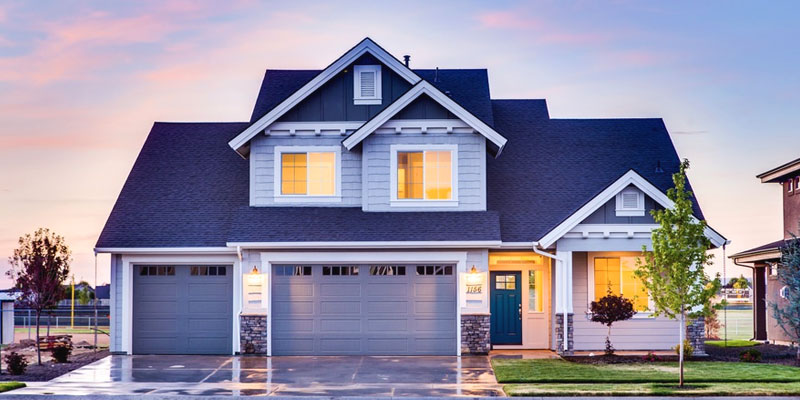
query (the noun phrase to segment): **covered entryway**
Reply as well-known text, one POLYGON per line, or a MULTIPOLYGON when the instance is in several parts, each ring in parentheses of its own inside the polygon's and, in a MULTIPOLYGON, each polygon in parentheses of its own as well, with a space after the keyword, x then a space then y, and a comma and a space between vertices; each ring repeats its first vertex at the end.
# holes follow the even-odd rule
POLYGON ((232 308, 233 290, 232 284, 233 268, 229 265, 133 265, 133 354, 232 354, 232 308))
POLYGON ((457 351, 456 266, 451 264, 355 265, 273 265, 272 332, 272 355, 455 355, 457 351))

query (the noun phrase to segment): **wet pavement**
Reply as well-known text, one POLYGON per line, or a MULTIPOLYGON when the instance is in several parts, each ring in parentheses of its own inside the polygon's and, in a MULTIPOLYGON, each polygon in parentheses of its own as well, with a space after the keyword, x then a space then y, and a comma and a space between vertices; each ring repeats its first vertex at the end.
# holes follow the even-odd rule
POLYGON ((501 386, 497 383, 487 357, 476 356, 462 357, 368 357, 350 356, 328 357, 243 357, 221 356, 110 356, 52 380, 9 392, 14 395, 44 394, 81 396, 88 395, 143 395, 256 396, 324 396, 347 397, 411 397, 450 396, 489 397, 504 396, 501 386))

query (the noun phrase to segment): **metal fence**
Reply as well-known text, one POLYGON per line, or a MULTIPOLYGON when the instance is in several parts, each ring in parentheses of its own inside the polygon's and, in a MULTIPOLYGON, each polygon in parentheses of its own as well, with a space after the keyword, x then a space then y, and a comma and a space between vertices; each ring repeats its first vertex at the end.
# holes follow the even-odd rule
POLYGON ((752 305, 728 305, 725 310, 719 310, 717 315, 722 326, 717 334, 722 339, 727 332, 727 340, 744 340, 751 339, 754 333, 753 318, 753 309, 752 305), (727 317, 724 315, 727 310, 727 317))
MULTIPOLYGON (((98 307, 96 318, 94 308, 90 306, 86 307, 76 307, 73 317, 70 309, 65 309, 61 308, 53 310, 47 310, 42 313, 40 317, 40 335, 44 335, 48 328, 56 330, 65 329, 81 329, 89 331, 93 331, 96 321, 96 326, 102 331, 107 331, 110 323, 109 307, 98 307)), ((16 332, 16 339, 25 338, 35 338, 36 314, 34 310, 26 309, 15 309, 13 319, 16 332)))

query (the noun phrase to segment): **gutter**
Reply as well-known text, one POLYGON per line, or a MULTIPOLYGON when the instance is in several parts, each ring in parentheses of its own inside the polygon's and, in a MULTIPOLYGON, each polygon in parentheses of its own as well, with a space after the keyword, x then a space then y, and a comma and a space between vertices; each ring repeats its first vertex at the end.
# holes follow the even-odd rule
MULTIPOLYGON (((754 284, 755 282, 755 267, 737 262, 738 258, 732 256, 732 260, 735 265, 746 268, 751 269, 751 274, 753 281, 754 284)), ((755 340, 755 320, 753 321, 754 327, 754 336, 749 339, 751 341, 755 340)), ((753 308, 754 310, 756 309, 755 304, 755 298, 754 300, 753 308)))
POLYGON ((565 354, 569 350, 568 333, 568 313, 566 305, 567 301, 567 285, 566 274, 565 261, 557 256, 539 249, 539 243, 534 241, 532 244, 532 249, 534 253, 547 257, 554 260, 561 265, 563 271, 565 276, 562 280, 564 288, 560 292, 559 300, 563 307, 563 325, 565 328, 563 333, 562 348, 565 354))

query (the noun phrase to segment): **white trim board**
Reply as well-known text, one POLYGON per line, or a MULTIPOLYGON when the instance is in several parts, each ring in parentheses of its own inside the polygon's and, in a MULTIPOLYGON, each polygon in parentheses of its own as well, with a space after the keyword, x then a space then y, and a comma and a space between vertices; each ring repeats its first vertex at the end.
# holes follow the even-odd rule
POLYGON ((389 68, 411 84, 415 84, 421 80, 415 73, 369 38, 365 38, 294 93, 272 109, 229 142, 229 146, 240 154, 244 155, 240 150, 246 143, 260 132, 270 125, 312 93, 338 74, 342 70, 363 55, 369 53, 389 68))
POLYGON ((426 94, 476 131, 498 146, 498 156, 508 140, 443 93, 427 81, 420 81, 399 98, 349 136, 342 143, 349 151, 383 125, 391 118, 422 94, 426 94))
MULTIPOLYGON (((539 243, 542 248, 548 248, 579 224, 595 211, 613 198, 618 193, 630 185, 635 186, 662 206, 666 208, 674 208, 674 202, 668 198, 666 194, 652 184, 643 177, 633 170, 629 170, 595 197, 588 202, 565 220, 542 237, 539 243)), ((714 246, 720 247, 728 241, 718 233, 708 226, 705 231, 706 236, 714 246)))
MULTIPOLYGON (((428 262, 432 263, 445 262, 456 263, 456 316, 455 320, 456 328, 456 355, 461 357, 461 298, 460 281, 461 273, 467 272, 467 251, 459 251, 442 252, 438 251, 423 251, 419 252, 412 251, 408 252, 261 252, 262 272, 268 273, 270 278, 272 265, 278 263, 328 263, 333 262, 362 263, 418 263, 428 262)), ((268 290, 268 320, 267 327, 268 349, 268 356, 272 356, 272 329, 273 325, 271 320, 272 288, 271 285, 268 290)))

